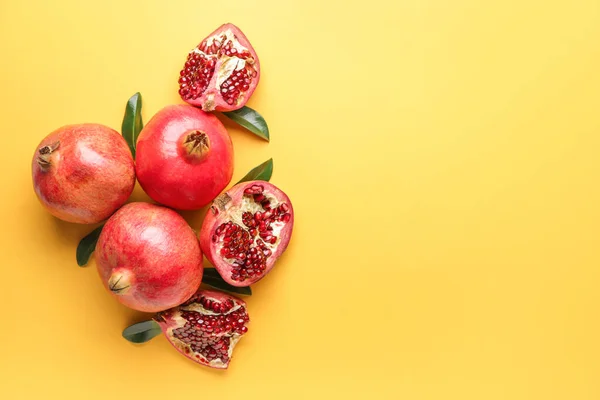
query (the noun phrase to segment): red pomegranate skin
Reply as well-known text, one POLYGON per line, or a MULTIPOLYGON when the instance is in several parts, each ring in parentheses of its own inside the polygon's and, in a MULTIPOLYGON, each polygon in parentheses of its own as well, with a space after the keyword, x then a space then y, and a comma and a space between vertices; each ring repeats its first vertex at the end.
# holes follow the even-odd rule
POLYGON ((146 312, 159 312, 178 305, 189 299, 197 290, 201 282, 203 272, 202 255, 198 240, 193 230, 179 214, 169 208, 146 203, 137 202, 125 205, 108 220, 103 229, 96 246, 96 263, 99 274, 104 285, 122 304, 133 309, 146 312))
POLYGON ((53 215, 62 220, 75 223, 90 224, 105 220, 127 201, 133 190, 135 183, 135 172, 133 158, 126 142, 118 132, 104 125, 88 123, 64 126, 54 131, 44 138, 37 147, 32 160, 32 174, 34 190, 42 205, 53 215))
POLYGON ((181 210, 193 210, 201 208, 211 202, 229 183, 233 174, 233 146, 230 137, 222 123, 213 115, 188 105, 170 105, 159 111, 142 130, 138 139, 136 153, 136 173, 143 190, 154 200, 169 207, 181 210))

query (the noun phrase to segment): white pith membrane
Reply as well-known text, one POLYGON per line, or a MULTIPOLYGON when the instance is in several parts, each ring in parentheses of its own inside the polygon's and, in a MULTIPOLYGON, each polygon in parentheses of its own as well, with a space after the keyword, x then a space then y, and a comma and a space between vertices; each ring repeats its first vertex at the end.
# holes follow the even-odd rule
MULTIPOLYGON (((227 368, 232 355, 234 347, 244 334, 234 331, 228 331, 220 333, 211 333, 211 337, 220 338, 229 338, 229 344, 227 354, 228 359, 224 363, 221 358, 217 358, 210 360, 200 353, 194 350, 192 344, 185 343, 184 341, 176 337, 175 332, 178 329, 182 329, 187 325, 193 324, 184 317, 182 312, 195 312, 207 316, 229 316, 242 309, 247 317, 247 312, 243 304, 232 298, 234 305, 228 312, 220 313, 206 308, 199 302, 194 301, 193 303, 181 305, 175 312, 168 316, 175 324, 167 329, 167 335, 175 346, 183 353, 198 362, 200 362, 215 368, 227 368)), ((222 302, 208 296, 202 296, 220 304, 222 302)), ((194 329, 201 331, 200 327, 194 329)), ((248 323, 244 321, 243 326, 248 323)))
MULTIPOLYGON (((242 90, 245 76, 250 78, 250 82, 256 75, 253 65, 255 61, 249 49, 241 44, 230 28, 206 39, 189 53, 187 61, 181 76, 189 79, 183 83, 180 77, 180 94, 184 99, 193 100, 197 99, 203 95, 216 74, 215 88, 228 104, 234 105, 234 101, 227 101, 228 94, 235 93, 235 105, 239 104, 243 99, 248 88, 242 90), (199 70, 197 64, 189 65, 193 55, 200 55, 202 60, 214 60, 214 67, 202 65, 202 73, 207 74, 213 67, 214 71, 203 89, 192 85, 198 81, 190 79, 189 73, 183 73, 190 67, 196 74, 199 70), (223 47, 227 45, 231 42, 231 48, 226 50, 237 55, 222 54, 223 47), (182 92, 186 87, 188 91, 182 92)), ((214 102, 215 93, 209 93, 206 100, 210 103, 209 109, 214 102)))
MULTIPOLYGON (((260 204, 255 201, 253 195, 244 194, 239 205, 227 204, 222 212, 224 215, 221 219, 222 222, 217 225, 216 228, 228 222, 232 222, 247 232, 251 229, 243 223, 243 214, 248 211, 253 215, 258 212, 264 213, 265 209, 260 204)), ((259 240, 263 241, 261 246, 265 247, 271 251, 270 255, 266 257, 266 264, 281 242, 281 233, 286 224, 284 221, 273 221, 269 224, 272 228, 271 235, 277 239, 274 243, 269 243, 262 239, 258 234, 255 236, 249 235, 252 239, 251 247, 259 248, 259 240)), ((212 235, 218 238, 215 247, 215 253, 223 260, 233 266, 235 262, 241 262, 238 258, 232 257, 226 257, 221 255, 221 251, 225 246, 225 234, 216 235, 217 228, 212 235)), ((261 194, 269 201, 270 210, 276 210, 280 205, 286 203, 280 201, 265 188, 261 194)), ((242 282, 251 278, 237 280, 242 282)))

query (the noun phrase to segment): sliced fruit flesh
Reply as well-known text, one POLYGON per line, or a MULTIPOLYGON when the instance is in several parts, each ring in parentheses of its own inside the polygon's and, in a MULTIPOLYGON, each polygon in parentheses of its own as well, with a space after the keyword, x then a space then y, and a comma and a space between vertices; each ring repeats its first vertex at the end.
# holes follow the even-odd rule
POLYGON ((195 100, 202 96, 208 87, 215 72, 216 67, 220 66, 216 72, 218 74, 216 84, 220 94, 227 104, 232 105, 237 103, 249 89, 253 79, 258 75, 254 67, 255 61, 250 51, 240 43, 235 33, 228 29, 222 32, 207 38, 189 53, 184 67, 181 71, 179 81, 180 88, 179 93, 186 100, 195 100))
POLYGON ((230 279, 241 282, 262 275, 266 269, 268 260, 274 253, 281 240, 280 235, 282 230, 291 219, 290 208, 287 203, 278 201, 274 196, 264 190, 263 186, 257 184, 245 189, 244 196, 240 207, 232 209, 228 215, 229 220, 223 223, 217 227, 212 237, 212 241, 217 244, 217 254, 232 266, 230 279))
POLYGON ((250 321, 245 307, 231 300, 221 303, 205 297, 201 297, 191 304, 187 303, 181 306, 177 314, 172 317, 178 325, 170 330, 171 336, 185 354, 201 363, 216 367, 226 367, 229 363, 234 346, 243 334, 247 332, 246 323, 250 321))

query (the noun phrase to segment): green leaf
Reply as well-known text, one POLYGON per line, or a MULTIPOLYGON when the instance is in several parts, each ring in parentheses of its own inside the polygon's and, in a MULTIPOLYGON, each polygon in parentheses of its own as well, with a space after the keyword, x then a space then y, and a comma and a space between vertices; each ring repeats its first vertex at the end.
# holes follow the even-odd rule
POLYGON ((209 268, 204 270, 204 275, 203 273, 202 283, 217 289, 241 295, 245 295, 249 296, 253 294, 250 287, 236 287, 229 284, 223 280, 223 279, 214 268, 209 268))
POLYGON ((256 135, 267 141, 270 140, 269 130, 265 119, 257 112, 249 107, 245 106, 237 110, 223 113, 224 115, 256 135))
POLYGON ((258 180, 269 181, 271 178, 273 170, 273 159, 271 158, 253 169, 248 173, 239 181, 236 183, 240 183, 254 180, 258 180))
POLYGON ((94 251, 99 237, 104 225, 102 225, 95 229, 82 239, 79 243, 76 250, 76 257, 78 265, 81 267, 85 266, 88 262, 91 256, 94 251))
POLYGON ((122 134, 129 146, 133 156, 135 158, 137 139, 143 127, 141 111, 142 107, 142 100, 141 95, 138 91, 127 102, 121 130, 122 134))
POLYGON ((162 332, 160 325, 156 321, 152 320, 148 320, 138 323, 134 324, 128 327, 122 332, 122 336, 127 340, 133 343, 144 343, 150 340, 162 332))

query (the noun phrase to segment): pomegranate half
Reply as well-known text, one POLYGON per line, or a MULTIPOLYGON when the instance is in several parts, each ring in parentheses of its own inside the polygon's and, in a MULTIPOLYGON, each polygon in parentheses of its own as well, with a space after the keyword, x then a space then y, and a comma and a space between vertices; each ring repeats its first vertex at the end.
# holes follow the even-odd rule
POLYGON ((210 203, 229 183, 233 174, 233 146, 230 137, 222 123, 213 115, 188 105, 172 105, 164 108, 154 115, 139 135, 136 152, 136 173, 141 186, 152 199, 167 206, 181 210, 193 210, 198 209, 210 203))
POLYGON ((293 229, 294 214, 291 202, 285 193, 272 184, 264 181, 251 181, 238 184, 216 198, 206 216, 201 229, 200 238, 201 248, 208 259, 227 283, 238 287, 249 286, 264 277, 273 267, 277 258, 287 249, 293 229))
POLYGON ((259 81, 260 75, 260 64, 256 53, 246 37, 239 28, 229 23, 221 26, 213 32, 195 48, 189 52, 184 66, 180 73, 179 84, 179 93, 182 99, 192 105, 201 107, 205 111, 231 111, 243 107, 254 91, 259 81))
POLYGON ((86 224, 96 223, 104 220, 125 203, 133 190, 135 182, 134 160, 126 142, 118 132, 104 125, 88 123, 64 126, 52 132, 41 141, 34 154, 32 162, 32 174, 34 189, 39 200, 52 215, 65 221, 86 224))
POLYGON ((202 290, 180 306, 160 313, 154 318, 159 324, 163 332, 171 344, 182 354, 196 362, 215 368, 224 369, 228 367, 235 346, 239 340, 248 330, 246 326, 249 320, 245 302, 238 298, 221 292, 209 290, 202 290))
POLYGON ((130 203, 118 210, 107 222, 103 228, 96 246, 96 262, 99 274, 104 285, 121 303, 133 309, 146 312, 157 312, 176 306, 189 299, 199 288, 203 274, 202 255, 196 234, 183 218, 173 210, 163 207, 146 203, 130 203))

